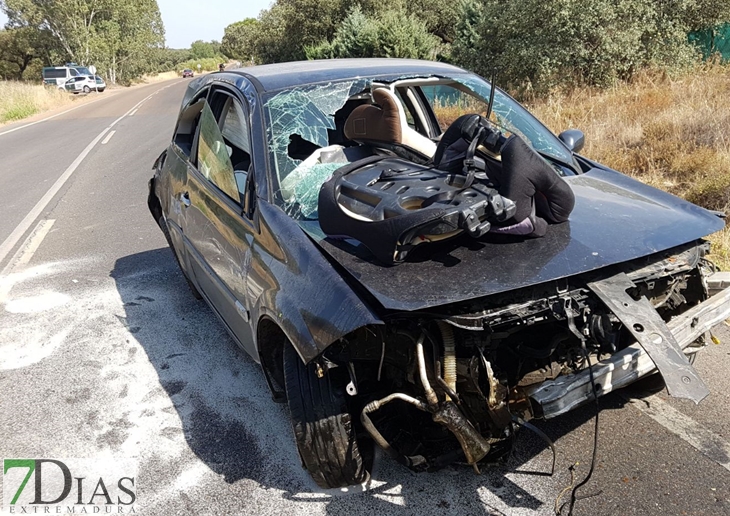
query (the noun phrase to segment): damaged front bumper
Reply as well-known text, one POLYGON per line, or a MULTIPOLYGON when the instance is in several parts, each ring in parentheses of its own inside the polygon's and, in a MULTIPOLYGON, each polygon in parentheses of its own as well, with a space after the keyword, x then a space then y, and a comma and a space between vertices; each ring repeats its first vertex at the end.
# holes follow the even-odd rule
MULTIPOLYGON (((667 325, 680 347, 688 355, 694 353, 698 349, 691 345, 718 324, 730 317, 730 287, 718 291, 718 287, 725 286, 726 274, 718 273, 708 278, 708 289, 717 293, 705 301, 671 320, 667 325)), ((548 419, 561 415, 591 400, 592 394, 589 371, 586 369, 578 373, 559 377, 525 389, 526 394, 530 400, 536 417, 548 419)), ((643 377, 656 371, 655 364, 640 344, 635 343, 604 360, 599 361, 593 365, 593 373, 596 389, 599 396, 628 385, 643 377)))

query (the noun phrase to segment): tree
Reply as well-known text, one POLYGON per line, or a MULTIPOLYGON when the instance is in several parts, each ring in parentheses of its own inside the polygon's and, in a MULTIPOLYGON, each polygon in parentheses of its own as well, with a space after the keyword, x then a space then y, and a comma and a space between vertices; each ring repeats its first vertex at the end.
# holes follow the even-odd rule
POLYGON ((9 18, 8 25, 13 28, 28 27, 41 32, 47 31, 64 51, 64 58, 86 65, 95 64, 101 70, 107 70, 112 83, 118 80, 125 82, 150 69, 153 50, 164 45, 164 29, 156 0, 2 0, 0 6, 9 18))
POLYGON ((40 75, 33 73, 38 68, 52 63, 53 56, 57 54, 56 42, 51 35, 44 31, 39 31, 31 27, 22 27, 0 31, 0 75, 6 79, 23 79, 27 71, 33 75, 32 79, 40 80, 40 75), (34 66, 30 65, 35 62, 34 66))
POLYGON ((331 41, 324 40, 317 45, 306 47, 305 52, 309 59, 328 58, 373 57, 432 58, 437 44, 436 38, 429 33, 424 22, 419 20, 413 15, 409 15, 401 10, 389 10, 374 16, 367 16, 357 5, 349 13, 338 29, 331 41))
POLYGON ((219 57, 221 53, 221 43, 214 40, 207 42, 198 39, 191 44, 191 51, 193 59, 206 59, 219 57))
POLYGON ((255 43, 257 34, 260 29, 258 20, 251 18, 246 19, 229 25, 225 28, 220 50, 225 55, 230 58, 253 63, 255 54, 256 56, 255 43))

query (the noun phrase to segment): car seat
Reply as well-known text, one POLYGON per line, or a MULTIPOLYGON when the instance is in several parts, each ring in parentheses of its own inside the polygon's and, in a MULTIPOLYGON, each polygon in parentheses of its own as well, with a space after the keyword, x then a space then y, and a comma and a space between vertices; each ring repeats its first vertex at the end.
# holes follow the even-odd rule
POLYGON ((408 126, 407 120, 403 106, 395 94, 387 88, 377 88, 372 91, 373 104, 362 105, 355 108, 345 122, 345 136, 350 140, 389 150, 404 158, 422 162, 433 157, 436 150, 437 144, 408 126))

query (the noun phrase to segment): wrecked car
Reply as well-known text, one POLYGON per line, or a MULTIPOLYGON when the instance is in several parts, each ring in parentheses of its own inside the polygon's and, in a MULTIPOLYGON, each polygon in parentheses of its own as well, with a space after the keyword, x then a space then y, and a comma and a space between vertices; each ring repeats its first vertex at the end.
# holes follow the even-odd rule
POLYGON ((292 62, 231 70, 194 79, 187 88, 170 145, 155 162, 147 202, 194 294, 208 303, 240 347, 260 363, 275 401, 288 403, 301 461, 319 486, 330 488, 366 481, 377 444, 408 468, 423 472, 459 462, 475 469, 509 452, 514 432, 536 418, 551 419, 652 373, 661 373, 670 395, 700 402, 709 392, 691 364, 713 326, 730 316, 730 295, 707 256, 710 245, 702 238, 725 227, 722 216, 646 185, 578 154, 585 138, 577 129, 554 135, 515 100, 479 76, 447 64, 393 59, 292 62), (520 202, 493 181, 492 174, 519 174, 523 166, 506 155, 510 141, 558 192, 558 208, 537 188, 520 202), (479 136, 446 138, 450 127, 468 114, 479 136), (539 204, 548 200, 555 217, 541 223, 539 204), (527 202, 526 216, 511 225, 522 202, 527 202), (443 160, 459 139, 463 150, 443 160))

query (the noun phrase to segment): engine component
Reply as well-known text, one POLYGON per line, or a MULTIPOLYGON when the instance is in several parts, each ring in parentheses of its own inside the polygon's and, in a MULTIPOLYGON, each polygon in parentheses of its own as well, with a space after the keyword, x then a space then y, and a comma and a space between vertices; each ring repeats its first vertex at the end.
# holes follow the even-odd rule
MULTIPOLYGON (((453 330, 449 324, 443 321, 439 321, 438 324, 441 334, 444 348, 443 375, 443 379, 445 383, 452 392, 456 392, 456 382, 457 376, 456 367, 455 344, 453 330)), ((447 394, 447 402, 449 398, 447 394)))

